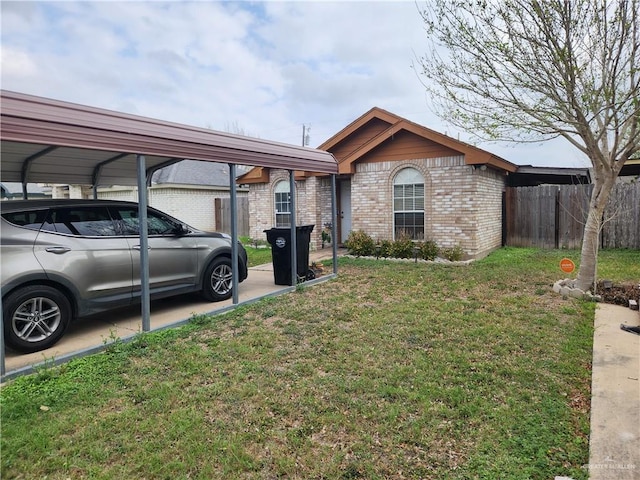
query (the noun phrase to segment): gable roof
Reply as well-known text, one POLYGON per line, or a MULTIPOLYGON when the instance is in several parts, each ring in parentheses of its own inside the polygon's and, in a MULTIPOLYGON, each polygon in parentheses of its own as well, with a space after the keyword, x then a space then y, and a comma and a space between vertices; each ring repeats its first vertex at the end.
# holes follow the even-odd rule
POLYGON ((505 172, 514 172, 518 169, 516 165, 487 151, 435 131, 398 116, 378 107, 374 107, 370 110, 319 146, 318 149, 330 152, 336 156, 339 166, 339 173, 355 173, 355 164, 367 154, 392 139, 401 132, 406 132, 447 148, 464 156, 466 165, 486 165, 505 172), (354 142, 352 150, 341 150, 358 131, 375 124, 376 128, 376 134, 361 144, 354 142))
MULTIPOLYGON (((152 177, 151 183, 156 185, 165 184, 202 185, 224 187, 229 187, 229 165, 225 163, 204 162, 191 160, 184 160, 174 163, 155 172, 152 177)), ((247 171, 246 167, 242 166, 238 166, 237 170, 241 174, 247 171)))
MULTIPOLYGON (((416 138, 421 149, 419 156, 402 159, 442 157, 446 156, 463 155, 467 165, 485 165, 503 172, 513 173, 518 169, 517 165, 489 152, 410 121, 378 107, 374 107, 316 148, 330 153, 338 160, 338 174, 354 174, 357 162, 369 159, 372 152, 384 149, 386 154, 394 148, 391 143, 394 139, 402 138, 406 141, 409 137, 416 138)), ((268 168, 257 167, 238 178, 238 183, 269 183, 268 168)), ((309 176, 309 172, 296 171, 296 179, 302 179, 309 176)))
POLYGON ((137 185, 137 155, 144 155, 148 175, 158 169, 184 159, 315 171, 329 174, 337 172, 337 163, 331 154, 323 151, 226 133, 35 96, 0 89, 0 134, 2 157, 2 179, 7 182, 80 184, 93 185, 137 185))

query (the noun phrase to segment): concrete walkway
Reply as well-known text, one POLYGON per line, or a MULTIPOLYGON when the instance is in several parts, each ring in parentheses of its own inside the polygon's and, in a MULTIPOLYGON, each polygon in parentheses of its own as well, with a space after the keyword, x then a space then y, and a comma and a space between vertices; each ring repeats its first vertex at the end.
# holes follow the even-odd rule
POLYGON ((640 478, 640 336, 620 329, 620 324, 631 326, 638 326, 640 322, 640 313, 625 307, 606 304, 599 304, 596 310, 594 326, 590 444, 589 464, 584 467, 589 469, 591 480, 636 480, 640 478))

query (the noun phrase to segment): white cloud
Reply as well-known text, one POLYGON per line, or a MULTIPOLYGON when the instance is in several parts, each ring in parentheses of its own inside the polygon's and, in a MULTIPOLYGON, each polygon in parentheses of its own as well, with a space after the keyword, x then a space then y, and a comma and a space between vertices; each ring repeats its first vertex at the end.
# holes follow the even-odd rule
POLYGON ((26 78, 36 76, 38 73, 38 69, 36 64, 27 52, 19 51, 8 47, 2 49, 0 59, 2 66, 3 75, 9 75, 18 78, 26 78))
MULTIPOLYGON (((183 2, 179 1, 27 2, 2 0, 2 88, 203 127, 222 130, 235 124, 247 133, 267 139, 300 144, 303 123, 311 126, 311 145, 319 144, 375 105, 436 130, 459 135, 429 112, 423 87, 410 64, 426 43, 420 17, 413 1, 379 2, 183 2)), ((560 146, 552 149, 509 148, 499 145, 482 146, 516 163, 552 164, 559 158, 563 165, 575 166, 575 158, 560 146)), ((471 136, 460 133, 462 141, 471 136)))

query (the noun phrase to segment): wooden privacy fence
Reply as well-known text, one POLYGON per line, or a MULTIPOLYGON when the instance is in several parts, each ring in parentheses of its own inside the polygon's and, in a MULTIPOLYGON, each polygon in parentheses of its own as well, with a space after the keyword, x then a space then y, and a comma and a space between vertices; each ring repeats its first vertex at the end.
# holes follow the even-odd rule
MULTIPOLYGON (((537 187, 508 187, 505 192, 504 215, 505 245, 513 246, 549 248, 580 248, 593 185, 545 185, 537 187)), ((640 183, 619 183, 614 187, 605 213, 601 236, 601 243, 603 248, 640 248, 640 183)))
MULTIPOLYGON (((215 217, 216 231, 231 234, 231 198, 215 198, 215 217)), ((238 236, 249 236, 249 208, 248 197, 241 197, 236 199, 237 203, 237 220, 238 236)))

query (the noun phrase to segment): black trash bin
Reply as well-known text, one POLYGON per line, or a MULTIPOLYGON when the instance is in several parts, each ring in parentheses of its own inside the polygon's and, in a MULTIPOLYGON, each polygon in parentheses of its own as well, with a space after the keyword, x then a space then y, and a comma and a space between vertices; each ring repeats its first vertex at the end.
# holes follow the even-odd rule
MULTIPOLYGON (((264 230, 267 236, 267 240, 271 246, 275 285, 296 285, 298 282, 291 282, 291 228, 285 228, 275 227, 268 230, 264 230)), ((309 248, 311 232, 313 231, 314 225, 296 226, 296 250, 297 272, 298 277, 304 280, 314 278, 313 271, 309 269, 309 248)))

